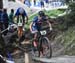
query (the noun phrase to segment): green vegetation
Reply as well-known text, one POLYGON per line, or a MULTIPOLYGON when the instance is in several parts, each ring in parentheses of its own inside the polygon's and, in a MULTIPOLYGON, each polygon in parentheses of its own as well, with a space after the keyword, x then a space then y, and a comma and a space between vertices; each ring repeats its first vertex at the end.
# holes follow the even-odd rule
POLYGON ((61 33, 62 37, 59 38, 58 40, 59 40, 59 43, 64 47, 64 54, 67 54, 67 55, 75 55, 75 21, 74 20, 75 20, 75 3, 71 3, 71 4, 69 4, 69 10, 68 11, 70 10, 69 14, 65 15, 66 16, 60 17, 55 20, 59 21, 59 23, 56 28, 58 28, 58 30, 62 31, 63 33, 61 33), (65 29, 66 28, 66 29, 65 29), (64 30, 63 29, 64 29, 64 30), (62 30, 63 30, 63 31, 62 30))
POLYGON ((57 10, 45 11, 48 16, 52 16, 56 17, 60 14, 64 13, 65 9, 57 9, 57 10))
POLYGON ((58 17, 55 19, 58 23, 59 24, 55 27, 58 28, 60 30, 66 30, 70 27, 74 26, 75 24, 75 20, 74 22, 75 18, 75 3, 70 3, 69 6, 67 13, 68 12, 66 15, 59 17, 58 17))
POLYGON ((60 42, 65 49, 64 50, 64 54, 71 55, 75 55, 75 25, 74 27, 70 27, 65 33, 64 31, 62 38, 59 38, 62 40, 60 42))
POLYGON ((32 15, 29 17, 28 24, 25 25, 25 28, 28 29, 29 29, 29 26, 32 21, 34 17, 35 16, 38 14, 34 14, 34 15, 32 15))
POLYGON ((62 45, 67 45, 68 43, 72 43, 73 41, 74 39, 75 41, 75 31, 73 27, 71 27, 64 33, 63 37, 64 41, 64 44, 62 45))
MULTIPOLYGON (((46 14, 47 15, 50 17, 51 16, 57 17, 58 15, 64 13, 65 9, 56 9, 58 10, 54 10, 46 11, 44 9, 44 11, 46 14)), ((24 26, 28 29, 29 27, 29 25, 32 21, 35 15, 36 17, 37 15, 37 13, 29 17, 29 20, 27 25, 24 26)))

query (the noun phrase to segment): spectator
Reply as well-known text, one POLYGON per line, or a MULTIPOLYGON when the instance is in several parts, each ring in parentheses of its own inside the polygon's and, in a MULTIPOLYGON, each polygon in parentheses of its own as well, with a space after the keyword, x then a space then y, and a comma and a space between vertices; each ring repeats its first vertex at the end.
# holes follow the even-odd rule
POLYGON ((49 0, 49 4, 52 3, 52 0, 49 0))
POLYGON ((49 0, 45 0, 45 1, 48 5, 49 1, 49 0))
POLYGON ((34 7, 36 4, 36 0, 32 1, 34 2, 34 7))
POLYGON ((8 29, 8 25, 9 17, 8 19, 7 9, 3 9, 3 22, 6 30, 7 27, 8 29))
POLYGON ((3 13, 1 8, 0 11, 0 30, 3 30, 3 15, 2 17, 3 13))
POLYGON ((14 1, 15 3, 15 0, 7 0, 10 1, 14 1))
POLYGON ((43 7, 44 9, 44 1, 42 0, 40 1, 41 7, 42 8, 43 7))
POLYGON ((25 0, 24 3, 25 4, 29 7, 31 6, 31 4, 30 0, 25 0))
POLYGON ((26 2, 26 0, 24 0, 24 5, 26 2))
POLYGON ((11 9, 11 11, 9 15, 9 24, 14 23, 14 9, 11 9))
POLYGON ((45 0, 47 8, 49 5, 49 0, 45 0))
POLYGON ((31 5, 30 0, 28 0, 28 7, 32 6, 31 5))

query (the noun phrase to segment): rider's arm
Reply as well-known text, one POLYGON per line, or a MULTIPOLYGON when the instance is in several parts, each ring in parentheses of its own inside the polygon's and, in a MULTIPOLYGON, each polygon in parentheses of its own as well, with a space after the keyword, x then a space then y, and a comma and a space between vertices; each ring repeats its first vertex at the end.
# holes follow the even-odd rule
POLYGON ((38 19, 38 16, 35 16, 33 19, 33 20, 30 25, 30 31, 32 31, 32 27, 33 23, 36 23, 38 19))
POLYGON ((50 22, 49 23, 49 18, 46 14, 46 19, 48 24, 50 28, 50 32, 52 30, 52 26, 50 22))
POLYGON ((25 10, 23 15, 26 17, 25 22, 26 23, 28 23, 28 16, 25 10))
POLYGON ((32 26, 33 22, 31 22, 30 27, 30 31, 32 31, 32 26))

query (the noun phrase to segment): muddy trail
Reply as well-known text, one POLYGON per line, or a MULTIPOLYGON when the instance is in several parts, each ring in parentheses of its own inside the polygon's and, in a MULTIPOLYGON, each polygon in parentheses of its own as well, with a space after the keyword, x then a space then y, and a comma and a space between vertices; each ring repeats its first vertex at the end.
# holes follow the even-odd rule
MULTIPOLYGON (((13 57, 14 57, 15 63, 75 63, 75 61, 74 61, 75 57, 70 57, 70 56, 64 56, 64 51, 65 51, 66 47, 68 47, 68 45, 70 45, 70 44, 67 44, 67 46, 66 47, 64 47, 64 45, 61 44, 63 43, 63 40, 62 41, 59 40, 64 36, 62 36, 63 35, 63 31, 62 30, 61 31, 55 28, 56 27, 55 24, 52 25, 54 29, 52 32, 48 32, 47 36, 49 39, 52 47, 52 58, 50 59, 45 58, 43 59, 43 58, 36 58, 36 59, 38 59, 38 61, 40 60, 40 61, 42 61, 42 62, 37 62, 37 61, 34 61, 32 60, 32 57, 29 51, 27 52, 18 51, 16 54, 15 53, 13 57), (28 59, 25 59, 25 53, 27 53, 29 58, 29 62, 25 62, 26 60, 28 60, 28 59), (71 60, 73 60, 71 61, 71 60), (44 62, 43 62, 44 61, 44 62), (46 62, 45 62, 46 61, 46 62)), ((24 44, 26 48, 27 47, 28 49, 25 49, 27 50, 32 47, 30 47, 30 43, 32 43, 30 42, 33 39, 33 35, 30 33, 30 30, 26 30, 26 32, 25 32, 25 40, 23 41, 25 43, 28 42, 28 44, 24 44)), ((57 26, 60 23, 56 24, 57 26)), ((61 23, 61 22, 60 22, 61 23)), ((35 58, 35 57, 34 57, 35 58)))
MULTIPOLYGON (((59 44, 55 42, 53 42, 51 43, 52 47, 52 53, 53 51, 52 56, 52 58, 48 59, 50 58, 46 59, 48 58, 40 58, 31 56, 31 55, 30 51, 24 52, 23 52, 19 50, 17 50, 13 57, 15 62, 16 63, 75 63, 75 59, 74 61, 75 57, 75 56, 71 56, 65 55, 63 53, 64 49, 63 46, 62 46, 59 44), (35 61, 36 59, 38 61, 35 61), (35 60, 33 60, 34 58, 35 60)), ((25 44, 26 45, 24 46, 29 48, 25 50, 27 50, 30 48, 30 44, 25 44)), ((24 42, 26 42, 25 40, 24 42)), ((60 35, 60 37, 61 37, 61 36, 60 35)), ((59 38, 59 37, 58 36, 58 38, 59 38)), ((28 41, 27 40, 27 42, 28 42, 28 41)))

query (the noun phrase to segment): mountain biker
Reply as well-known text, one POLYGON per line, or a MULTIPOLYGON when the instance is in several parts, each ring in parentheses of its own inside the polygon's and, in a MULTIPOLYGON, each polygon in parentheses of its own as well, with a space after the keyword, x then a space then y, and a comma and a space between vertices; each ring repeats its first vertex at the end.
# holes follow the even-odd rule
POLYGON ((26 21, 27 24, 28 20, 28 17, 26 11, 25 11, 22 7, 18 8, 15 14, 15 17, 17 17, 17 23, 19 19, 19 16, 22 16, 23 20, 23 25, 26 21), (25 19, 26 19, 26 20, 25 21, 25 19))
POLYGON ((24 24, 28 22, 28 18, 27 14, 23 8, 21 7, 17 9, 15 16, 17 18, 18 30, 18 35, 21 36, 22 36, 23 32, 23 28, 24 24))
POLYGON ((32 23, 30 25, 30 30, 32 34, 33 32, 34 36, 34 41, 37 41, 37 32, 40 31, 42 26, 41 23, 42 21, 45 25, 44 21, 45 22, 47 23, 46 26, 49 25, 51 31, 52 29, 52 28, 51 24, 48 19, 48 16, 46 15, 45 14, 43 11, 39 11, 38 14, 38 16, 35 16, 32 23))

